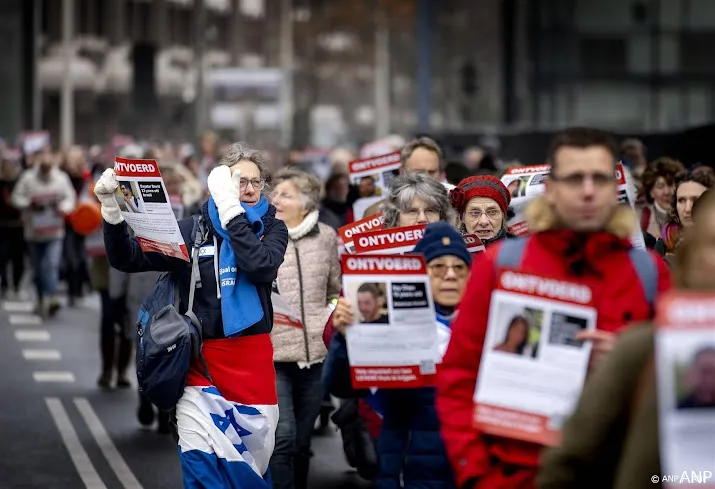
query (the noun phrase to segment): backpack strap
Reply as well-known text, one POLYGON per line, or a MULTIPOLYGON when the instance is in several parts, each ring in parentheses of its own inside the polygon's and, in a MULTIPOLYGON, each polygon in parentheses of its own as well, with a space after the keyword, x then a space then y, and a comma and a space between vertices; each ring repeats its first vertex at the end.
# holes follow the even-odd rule
POLYGON ((199 250, 202 244, 206 241, 208 233, 204 224, 202 216, 194 216, 194 243, 192 248, 191 267, 191 275, 188 302, 185 314, 190 320, 199 333, 198 345, 195 345, 197 351, 193 352, 195 357, 199 359, 203 367, 204 373, 208 380, 213 383, 206 363, 202 353, 202 337, 203 339, 202 325, 200 321, 193 310, 196 288, 200 286, 199 254, 199 250))
POLYGON ((654 309, 659 279, 658 269, 655 262, 648 252, 638 248, 632 248, 628 251, 630 261, 634 268, 640 282, 646 298, 652 310, 654 309))
POLYGON ((502 240, 497 256, 496 264, 498 268, 508 268, 517 269, 521 264, 529 236, 502 240))

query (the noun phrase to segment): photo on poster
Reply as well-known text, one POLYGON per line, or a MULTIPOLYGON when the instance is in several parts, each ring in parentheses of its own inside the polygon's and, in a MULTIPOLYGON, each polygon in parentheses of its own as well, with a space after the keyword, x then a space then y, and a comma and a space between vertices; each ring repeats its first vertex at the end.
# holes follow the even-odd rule
POLYGON ((121 211, 132 213, 146 213, 146 209, 136 181, 118 181, 119 185, 115 194, 121 211))
POLYGON ((551 322, 549 330, 549 345, 566 346, 576 348, 583 348, 584 341, 574 339, 578 333, 586 330, 588 323, 587 318, 560 312, 553 312, 551 316, 551 322))
POLYGON ((507 189, 508 189, 512 198, 525 196, 529 181, 532 177, 532 175, 523 175, 513 180, 507 185, 507 189))
POLYGON ((346 288, 345 295, 353 306, 356 322, 364 324, 389 324, 389 318, 387 300, 387 282, 350 282, 346 288))
POLYGON ((715 411, 715 342, 704 342, 694 346, 687 357, 673 362, 674 376, 674 383, 676 406, 677 410, 688 410, 692 409, 705 410, 709 409, 715 411))
POLYGON ((379 178, 379 174, 375 174, 373 175, 367 175, 360 177, 358 186, 359 194, 359 198, 365 198, 378 196, 382 196, 382 189, 376 184, 379 178))
POLYGON ((494 352, 498 352, 523 356, 527 358, 537 359, 539 354, 539 347, 543 325, 544 311, 540 309, 525 307, 509 302, 496 303, 497 315, 500 319, 501 323, 491 348, 494 352))

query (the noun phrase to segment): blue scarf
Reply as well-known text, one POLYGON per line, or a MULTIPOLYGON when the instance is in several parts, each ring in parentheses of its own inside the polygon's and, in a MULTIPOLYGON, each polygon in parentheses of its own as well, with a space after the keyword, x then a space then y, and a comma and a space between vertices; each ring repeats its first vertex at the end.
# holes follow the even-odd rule
POLYGON ((441 306, 435 303, 436 316, 436 320, 446 326, 451 328, 451 323, 455 316, 456 307, 451 313, 446 310, 441 306))
MULTIPOLYGON (((208 204, 208 212, 215 231, 222 239, 219 255, 219 275, 221 298, 221 306, 224 335, 230 337, 237 334, 261 320, 265 315, 256 288, 238 268, 235 254, 231 245, 228 232, 222 227, 217 207, 212 197, 208 204)), ((261 218, 267 213, 269 206, 268 200, 262 197, 255 206, 251 207, 241 203, 245 211, 244 216, 250 223, 256 236, 260 238, 263 234, 264 228, 261 218)))

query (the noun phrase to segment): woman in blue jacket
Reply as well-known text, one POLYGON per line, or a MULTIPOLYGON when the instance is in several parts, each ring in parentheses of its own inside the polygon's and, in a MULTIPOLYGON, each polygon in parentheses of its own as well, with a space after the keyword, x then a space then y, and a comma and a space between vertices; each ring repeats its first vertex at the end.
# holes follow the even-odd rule
MULTIPOLYGON (((198 264, 201 287, 196 288, 193 310, 202 325, 203 353, 213 384, 203 375, 204 369, 191 367, 183 395, 175 408, 184 483, 185 488, 237 489, 242 488, 268 489, 270 484, 267 474, 268 463, 273 449, 278 413, 273 352, 270 336, 273 320, 271 300, 272 284, 283 261, 288 239, 287 227, 275 217, 276 210, 263 195, 270 178, 262 155, 239 142, 230 146, 208 178, 208 186, 211 196, 201 209, 201 215, 209 236, 198 252, 198 264)), ((107 169, 95 186, 95 192, 102 205, 104 241, 109 264, 120 271, 131 273, 150 271, 170 272, 179 289, 179 313, 187 311, 192 268, 189 262, 159 253, 143 251, 137 239, 131 237, 114 194, 119 184, 113 169, 107 169)), ((194 240, 194 217, 179 221, 179 228, 191 256, 194 240)))
MULTIPOLYGON (((382 428, 377 444, 379 460, 379 472, 374 484, 377 489, 450 489, 456 487, 440 434, 438 420, 435 408, 435 388, 378 390, 373 396, 366 392, 360 393, 368 396, 370 402, 383 416, 382 428)), ((462 237, 449 223, 437 222, 427 226, 423 239, 415 247, 414 252, 424 254, 427 261, 431 287, 436 310, 436 326, 438 330, 440 356, 446 351, 450 335, 450 324, 463 293, 468 279, 471 256, 462 237)), ((355 322, 355 315, 347 299, 341 298, 333 316, 333 323, 337 331, 332 338, 328 355, 323 372, 324 385, 329 392, 337 397, 350 398, 356 394, 352 391, 344 329, 355 322)))

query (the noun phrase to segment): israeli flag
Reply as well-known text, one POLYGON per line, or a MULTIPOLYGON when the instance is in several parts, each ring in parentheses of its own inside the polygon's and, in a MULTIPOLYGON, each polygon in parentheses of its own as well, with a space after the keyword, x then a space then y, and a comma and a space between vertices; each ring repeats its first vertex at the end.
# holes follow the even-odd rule
POLYGON ((187 386, 177 405, 176 412, 179 440, 179 450, 185 489, 271 489, 271 483, 268 473, 268 464, 275 445, 275 431, 278 419, 278 405, 243 405, 226 400, 215 387, 187 386))

